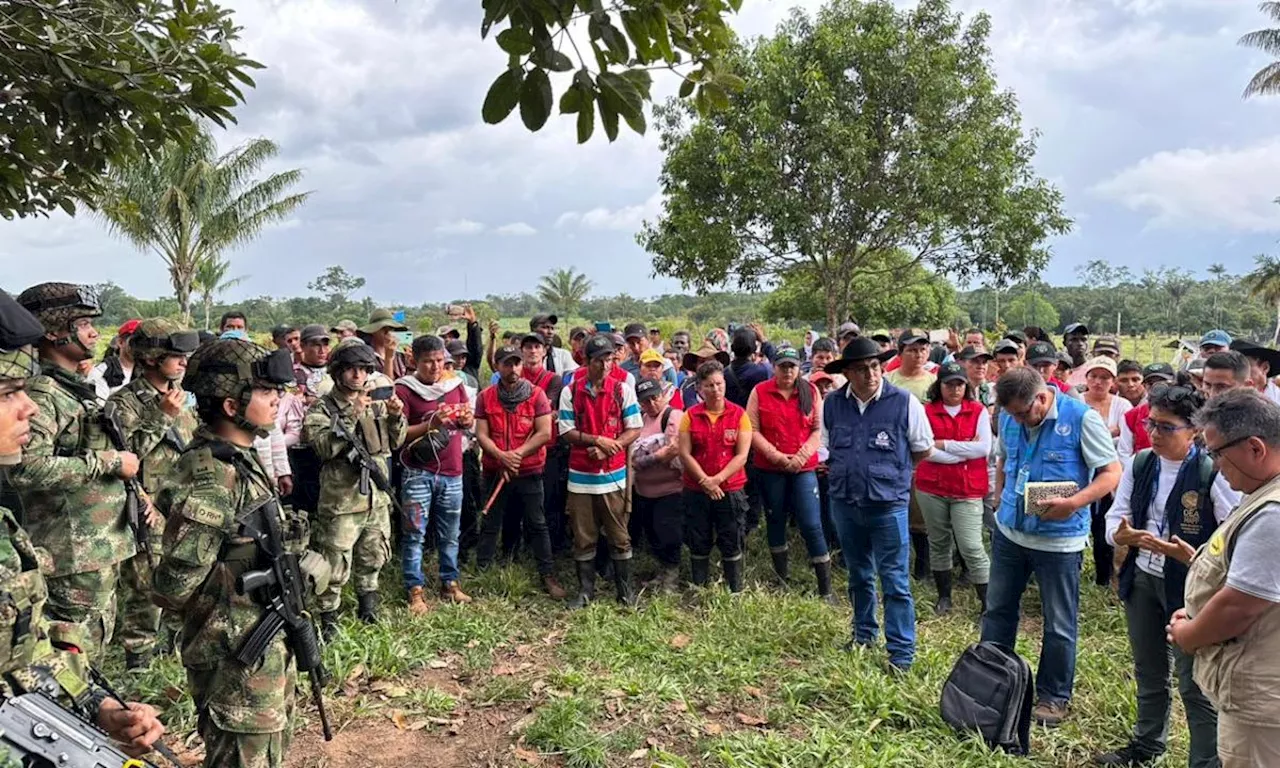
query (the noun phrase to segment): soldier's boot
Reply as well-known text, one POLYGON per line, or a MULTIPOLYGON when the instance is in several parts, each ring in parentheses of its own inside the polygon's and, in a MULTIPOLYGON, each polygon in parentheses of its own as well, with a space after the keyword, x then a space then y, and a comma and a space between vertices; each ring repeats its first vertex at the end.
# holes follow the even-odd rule
POLYGON ((691 566, 691 581, 695 586, 704 587, 709 583, 710 562, 708 558, 691 558, 690 564, 691 566))
POLYGON ((338 617, 336 611, 320 612, 320 628, 322 637, 325 642, 331 641, 336 634, 338 629, 338 617))
POLYGON ((378 619, 379 597, 378 592, 368 592, 358 595, 357 617, 366 624, 371 624, 376 623, 378 619))
POLYGON ((575 561, 580 593, 566 606, 573 610, 584 608, 595 598, 596 565, 593 560, 575 561))
POLYGON ((789 575, 788 550, 784 548, 779 551, 771 550, 770 554, 775 572, 784 586, 788 583, 789 575))
POLYGON ((722 560, 722 570, 730 592, 735 594, 741 592, 743 588, 742 571, 743 561, 741 557, 737 559, 731 560, 722 560))
POLYGON ((430 612, 431 608, 425 599, 423 586, 416 586, 409 589, 408 604, 408 608, 411 614, 416 615, 424 615, 430 612))
POLYGON ((155 656, 155 652, 152 648, 142 651, 126 651, 125 656, 125 664, 128 671, 147 668, 155 656))
POLYGON ((441 600, 451 602, 457 604, 467 604, 472 602, 472 598, 461 591, 457 581, 449 581, 441 588, 441 600))
POLYGON ((952 574, 950 570, 933 571, 934 580, 938 594, 938 600, 934 607, 935 614, 939 616, 949 614, 952 610, 952 574))
POLYGON ((549 596, 555 600, 563 600, 567 598, 568 593, 553 574, 547 574, 542 577, 543 588, 549 596))
POLYGON ((833 593, 831 583, 831 561, 813 562, 813 567, 817 583, 818 593, 821 600, 829 605, 835 606, 839 606, 840 602, 837 596, 833 593))
POLYGON ((632 579, 632 559, 614 560, 615 583, 617 599, 620 604, 634 606, 637 600, 632 579))

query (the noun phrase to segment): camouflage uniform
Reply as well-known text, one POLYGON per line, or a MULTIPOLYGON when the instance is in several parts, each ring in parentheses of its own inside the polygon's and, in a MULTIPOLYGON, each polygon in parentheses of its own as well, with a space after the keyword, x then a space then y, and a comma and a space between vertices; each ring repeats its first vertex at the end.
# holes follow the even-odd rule
MULTIPOLYGON (((131 382, 113 394, 108 401, 115 404, 128 447, 141 459, 139 479, 144 490, 162 514, 168 511, 168 494, 174 488, 178 461, 198 426, 194 411, 186 407, 174 418, 161 409, 162 393, 147 378, 143 370, 138 370, 131 382)), ((141 551, 121 566, 121 615, 120 640, 125 650, 128 666, 145 666, 155 648, 162 612, 151 598, 151 575, 160 558, 160 544, 164 530, 164 519, 158 516, 151 530, 152 551, 149 555, 141 551)), ((141 369, 153 367, 170 355, 186 353, 195 350, 195 332, 181 332, 176 325, 162 319, 144 321, 130 340, 136 365, 141 369), (173 347, 174 339, 178 340, 178 348, 173 347)), ((176 621, 170 633, 177 630, 176 621)))
MULTIPOLYGON (((51 552, 54 566, 47 580, 49 594, 46 611, 50 619, 50 636, 56 643, 65 638, 89 638, 86 649, 92 654, 113 632, 119 564, 136 554, 136 543, 125 513, 126 490, 118 474, 122 460, 120 454, 110 448, 100 421, 100 406, 94 388, 84 377, 43 362, 40 374, 27 381, 27 392, 41 411, 31 419, 31 439, 25 449, 23 463, 9 470, 10 483, 21 501, 24 525, 36 545, 51 552)), ((60 300, 65 284, 44 284, 29 289, 19 296, 19 302, 33 312, 48 332, 63 332, 76 318, 97 316, 97 308, 82 303, 50 310, 41 309, 60 300)))
POLYGON ((348 459, 352 446, 333 429, 334 418, 340 419, 348 434, 357 437, 373 458, 387 468, 392 452, 404 442, 408 427, 402 415, 389 413, 385 402, 374 402, 360 415, 340 384, 343 370, 354 365, 374 366, 373 350, 358 340, 343 340, 331 355, 330 372, 336 387, 313 404, 304 421, 302 440, 313 448, 322 463, 318 509, 311 533, 311 546, 328 560, 332 574, 328 589, 321 593, 317 604, 324 627, 331 633, 343 586, 353 575, 362 620, 375 620, 379 572, 389 559, 391 534, 391 498, 370 482, 368 495, 360 493, 361 465, 348 459))
MULTIPOLYGON (((277 494, 276 486, 261 465, 253 448, 229 443, 203 424, 178 463, 175 486, 164 533, 164 553, 153 580, 155 599, 164 609, 178 612, 183 620, 181 654, 199 717, 198 728, 206 746, 206 766, 272 768, 282 764, 294 711, 296 666, 283 634, 277 636, 258 665, 248 668, 235 659, 235 651, 263 614, 263 609, 252 597, 237 593, 236 577, 256 566, 260 554, 257 545, 242 531, 239 517, 277 494)), ((203 347, 191 357, 183 387, 196 394, 198 403, 221 403, 224 398, 240 399, 243 413, 253 386, 277 386, 255 377, 247 382, 242 375, 222 369, 211 373, 214 363, 245 369, 267 357, 267 350, 244 340, 226 339, 203 347)), ((287 532, 296 529, 282 511, 281 528, 287 532)), ((246 431, 256 427, 238 419, 235 426, 246 431)))

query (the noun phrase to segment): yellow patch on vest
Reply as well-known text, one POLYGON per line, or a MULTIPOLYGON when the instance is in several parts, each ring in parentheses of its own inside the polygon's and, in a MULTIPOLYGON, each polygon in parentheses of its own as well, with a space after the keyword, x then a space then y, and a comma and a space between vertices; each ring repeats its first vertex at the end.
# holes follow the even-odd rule
POLYGON ((1220 557, 1224 550, 1223 533, 1223 529, 1219 528, 1211 537, 1208 543, 1208 548, 1209 554, 1215 557, 1220 557))

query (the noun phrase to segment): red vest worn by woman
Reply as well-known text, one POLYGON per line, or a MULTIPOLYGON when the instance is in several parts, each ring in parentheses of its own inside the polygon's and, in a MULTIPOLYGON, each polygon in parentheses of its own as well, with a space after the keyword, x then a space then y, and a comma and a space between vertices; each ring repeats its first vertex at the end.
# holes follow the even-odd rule
MULTIPOLYGON (((535 408, 536 396, 532 395, 517 406, 511 413, 503 407, 498 394, 499 385, 493 385, 481 392, 480 397, 488 425, 490 438, 500 449, 505 451, 517 449, 527 441, 534 432, 536 419, 535 408)), ((538 451, 525 457, 521 462, 519 476, 525 476, 540 473, 546 465, 546 445, 544 444, 538 451)), ((496 473, 503 469, 502 465, 487 453, 482 453, 482 467, 487 472, 496 473)))
MULTIPOLYGON (((697 404, 686 413, 691 423, 689 433, 692 446, 692 455, 706 475, 716 475, 728 465, 735 455, 740 426, 744 412, 744 408, 725 400, 724 410, 713 424, 703 403, 697 404)), ((720 487, 725 492, 740 490, 746 485, 746 474, 742 468, 720 487)), ((701 487, 687 471, 682 478, 685 489, 701 491, 701 487)))
MULTIPOLYGON (((801 412, 800 398, 796 392, 784 399, 780 393, 775 379, 770 379, 756 386, 759 427, 761 435, 783 454, 790 455, 797 453, 811 435, 816 417, 816 406, 807 414, 801 412)), ((753 455, 754 466, 765 471, 780 471, 778 467, 767 460, 761 451, 756 451, 753 455)), ((813 470, 819 461, 815 450, 803 467, 804 471, 813 470)), ((795 387, 814 387, 808 381, 797 380, 795 387)), ((817 401, 816 389, 811 389, 813 402, 817 401)))
MULTIPOLYGON (((916 486, 919 491, 944 498, 959 499, 972 499, 985 497, 988 491, 988 457, 980 457, 957 464, 944 464, 926 461, 920 463, 917 469, 916 486)), ((940 400, 926 404, 925 409, 936 440, 975 441, 979 419, 989 417, 985 407, 976 401, 966 400, 962 403, 959 413, 953 417, 947 412, 944 404, 940 400)))

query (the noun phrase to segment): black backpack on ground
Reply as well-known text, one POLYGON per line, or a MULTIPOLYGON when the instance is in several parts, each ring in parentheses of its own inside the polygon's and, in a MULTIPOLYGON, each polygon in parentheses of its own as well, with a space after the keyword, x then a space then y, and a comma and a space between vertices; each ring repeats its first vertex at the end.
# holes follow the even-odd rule
POLYGON ((958 660, 943 687, 940 706, 942 718, 961 733, 977 731, 988 745, 1016 755, 1027 755, 1030 748, 1030 731, 1033 700, 1033 680, 1029 664, 1014 651, 994 642, 981 642, 969 647, 958 660))

